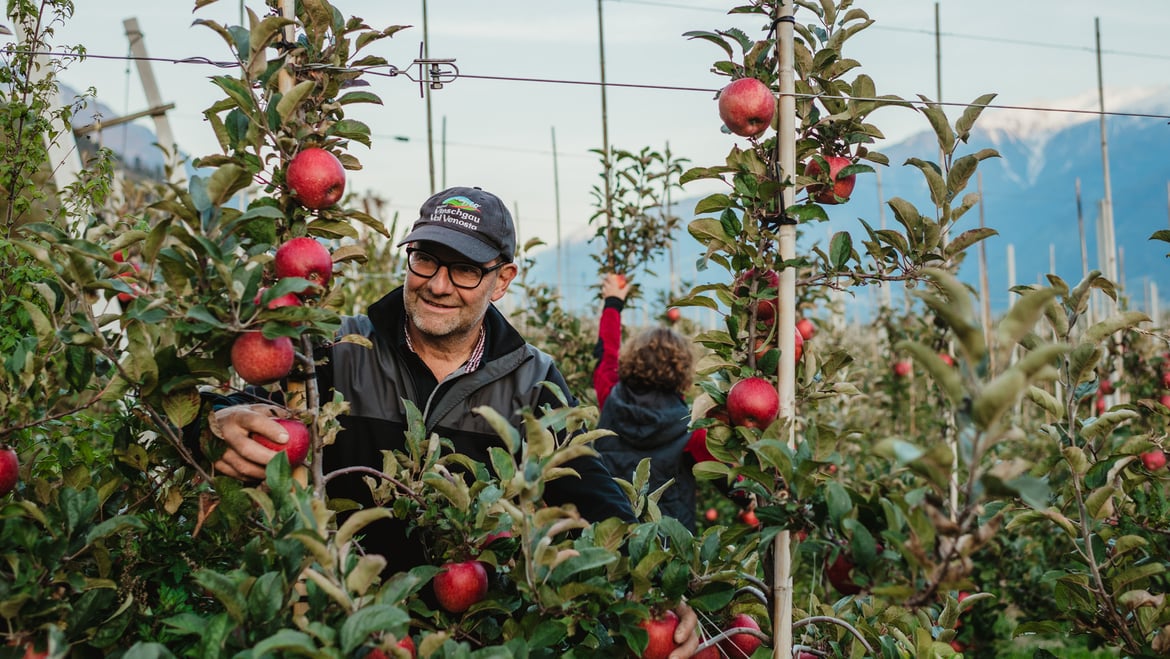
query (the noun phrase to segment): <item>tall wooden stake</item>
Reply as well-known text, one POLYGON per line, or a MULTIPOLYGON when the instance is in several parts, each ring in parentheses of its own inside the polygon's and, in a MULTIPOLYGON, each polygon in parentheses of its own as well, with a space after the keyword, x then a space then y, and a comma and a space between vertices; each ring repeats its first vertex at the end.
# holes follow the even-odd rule
MULTIPOLYGON (((795 192, 793 185, 783 183, 795 179, 795 146, 796 124, 794 55, 794 1, 780 0, 774 18, 779 80, 777 157, 778 180, 782 183, 778 207, 785 210, 793 205, 795 192)), ((791 357, 795 331, 795 268, 786 267, 781 270, 778 297, 779 316, 777 330, 780 349, 778 388, 780 402, 779 417, 789 424, 788 445, 795 446, 794 420, 795 360, 791 357)), ((774 571, 773 654, 774 659, 789 659, 792 655, 793 629, 793 584, 790 530, 784 529, 775 536, 773 548, 774 571)), ((783 217, 778 239, 779 254, 782 261, 789 262, 795 258, 796 226, 783 217)))
POLYGON ((612 166, 610 160, 610 146, 608 136, 608 127, 604 33, 604 22, 602 8, 602 0, 597 0, 599 47, 601 110, 605 189, 606 241, 606 261, 611 270, 614 266, 612 245, 613 241, 613 215, 612 192, 612 166))
POLYGON ((556 140, 555 126, 550 127, 553 165, 554 191, 557 250, 558 294, 561 298, 562 304, 568 309, 568 304, 565 298, 565 267, 564 262, 565 258, 563 245, 561 211, 559 185, 558 154, 556 140))
MULTIPOLYGON (((145 46, 144 37, 140 29, 136 18, 128 18, 123 21, 125 32, 129 41, 132 54, 137 58, 136 65, 149 108, 154 109, 162 108, 163 104, 161 96, 145 46)), ((157 141, 171 164, 176 164, 178 161, 174 137, 164 109, 152 114, 157 141)))
MULTIPOLYGON (((427 139, 430 194, 434 194, 438 191, 436 187, 436 178, 434 150, 432 106, 432 91, 430 85, 424 85, 425 91, 427 122, 427 139)), ((427 5, 427 0, 422 0, 423 46, 423 59, 429 59, 428 20, 427 5)))

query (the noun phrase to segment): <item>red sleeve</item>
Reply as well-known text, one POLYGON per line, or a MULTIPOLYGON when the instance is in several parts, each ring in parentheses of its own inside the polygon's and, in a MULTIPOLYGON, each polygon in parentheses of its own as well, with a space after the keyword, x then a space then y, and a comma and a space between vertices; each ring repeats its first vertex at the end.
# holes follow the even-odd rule
POLYGON ((596 392, 599 410, 603 406, 610 392, 618 381, 618 357, 620 352, 621 336, 621 318, 619 309, 607 306, 602 312, 599 328, 599 341, 602 347, 602 352, 600 360, 593 374, 593 384, 596 392))
POLYGON ((686 445, 684 450, 691 455, 692 459, 697 463, 716 460, 707 447, 706 442, 707 428, 698 428, 692 432, 691 436, 686 445))

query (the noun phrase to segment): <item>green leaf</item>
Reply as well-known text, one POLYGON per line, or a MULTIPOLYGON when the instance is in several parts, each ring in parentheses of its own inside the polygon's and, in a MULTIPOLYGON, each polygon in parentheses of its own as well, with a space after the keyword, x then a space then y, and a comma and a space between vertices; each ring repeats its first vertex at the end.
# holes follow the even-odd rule
POLYGON ((850 233, 846 231, 841 231, 834 234, 831 238, 829 251, 831 266, 834 271, 839 271, 845 269, 851 259, 853 252, 852 241, 850 233))
POLYGON ((988 93, 980 96, 967 106, 959 118, 955 123, 955 130, 958 134, 959 139, 966 142, 969 136, 971 130, 978 118, 988 104, 995 98, 996 94, 992 93, 988 93))
POLYGON ((292 656, 299 655, 314 656, 318 653, 316 644, 311 636, 303 632, 291 629, 281 629, 255 644, 251 649, 252 655, 257 657, 268 656, 292 656))
POLYGON ((389 632, 400 639, 407 633, 410 616, 398 607, 386 604, 375 604, 360 609, 346 617, 340 631, 340 644, 342 653, 349 655, 376 632, 389 632))
POLYGON ((172 392, 164 396, 162 402, 163 408, 169 421, 177 427, 182 428, 193 422, 198 415, 201 407, 201 396, 196 388, 184 388, 172 392))
POLYGON ((707 196, 698 202, 694 210, 694 215, 700 215, 708 213, 712 213, 721 212, 726 209, 733 207, 733 203, 728 195, 721 193, 717 193, 707 196))
POLYGON ((282 572, 267 572, 256 579, 248 590, 247 598, 249 616, 254 620, 273 620, 285 605, 284 597, 285 587, 285 582, 282 572))
POLYGON ((316 84, 313 80, 306 80, 299 83, 287 92, 281 96, 276 106, 277 112, 282 122, 288 122, 292 114, 314 88, 316 84))
POLYGON ((853 502, 848 492, 843 485, 836 481, 830 481, 825 492, 825 498, 830 518, 835 523, 840 523, 841 519, 850 513, 853 509, 853 502))
POLYGON ((981 430, 986 430, 996 423, 1006 410, 1012 406, 1019 398, 1027 386, 1027 380, 1023 372, 1016 368, 1010 368, 987 384, 975 399, 972 406, 972 419, 981 430))
POLYGON ((1137 311, 1124 311, 1107 318, 1091 326, 1085 333, 1082 340, 1088 342, 1097 343, 1113 333, 1130 329, 1144 322, 1150 322, 1150 318, 1144 313, 1137 311))

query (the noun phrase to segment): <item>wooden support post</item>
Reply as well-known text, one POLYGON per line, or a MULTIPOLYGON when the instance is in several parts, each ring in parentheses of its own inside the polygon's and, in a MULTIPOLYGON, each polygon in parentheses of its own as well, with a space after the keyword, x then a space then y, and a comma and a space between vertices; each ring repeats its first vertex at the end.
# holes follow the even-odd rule
POLYGON ((132 17, 124 20, 123 23, 132 54, 135 58, 138 72, 148 105, 152 110, 159 109, 151 113, 154 123, 157 142, 163 150, 169 163, 173 165, 178 163, 178 156, 173 134, 166 114, 161 96, 145 46, 144 35, 140 30, 137 19, 132 17))

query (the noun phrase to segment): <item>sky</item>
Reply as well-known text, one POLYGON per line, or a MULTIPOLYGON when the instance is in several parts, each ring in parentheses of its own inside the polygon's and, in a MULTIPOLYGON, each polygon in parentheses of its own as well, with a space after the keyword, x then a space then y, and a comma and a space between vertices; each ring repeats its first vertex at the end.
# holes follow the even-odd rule
MULTIPOLYGON (((342 14, 362 17, 370 27, 413 26, 369 48, 412 76, 425 39, 430 58, 454 58, 460 76, 431 94, 429 150, 428 109, 417 84, 404 76, 370 76, 371 88, 385 103, 353 112, 373 130, 372 149, 355 143, 350 150, 364 165, 349 176, 350 191, 374 191, 409 222, 432 189, 471 184, 495 192, 513 208, 522 241, 593 234, 591 189, 602 184, 599 158, 589 151, 602 146, 599 23, 603 25, 606 92, 605 122, 612 147, 629 150, 667 149, 693 166, 718 165, 741 139, 721 132, 714 94, 728 80, 710 71, 723 52, 710 43, 683 37, 685 31, 739 28, 754 38, 764 38, 760 19, 726 14, 736 3, 712 0, 334 0, 342 14)), ((1097 91, 1096 28, 1099 24, 1107 111, 1111 90, 1165 84, 1170 47, 1164 32, 1170 21, 1170 2, 1159 0, 1109 2, 1071 0, 855 0, 876 23, 846 43, 845 56, 858 60, 882 93, 966 103, 985 93, 996 93, 995 104, 1060 108, 1060 100, 1097 91)), ((74 17, 56 30, 55 44, 84 44, 91 57, 68 68, 60 78, 74 88, 96 87, 100 100, 121 115, 148 108, 135 65, 118 59, 129 53, 123 20, 137 18, 150 57, 175 60, 193 57, 230 60, 227 44, 195 19, 240 24, 241 2, 221 0, 194 12, 195 0, 89 0, 78 3, 74 17)), ((163 100, 177 106, 167 114, 180 149, 193 156, 213 154, 218 148, 201 112, 223 95, 208 79, 224 71, 207 65, 155 62, 152 66, 163 100)), ((924 118, 909 109, 879 109, 870 118, 893 142, 929 127, 924 118)), ((675 194, 686 197, 711 193, 716 185, 705 181, 675 194)), ((816 17, 798 7, 797 22, 808 23, 816 17)), ((266 4, 253 0, 246 5, 263 15, 266 4)))

